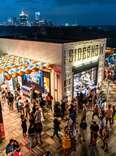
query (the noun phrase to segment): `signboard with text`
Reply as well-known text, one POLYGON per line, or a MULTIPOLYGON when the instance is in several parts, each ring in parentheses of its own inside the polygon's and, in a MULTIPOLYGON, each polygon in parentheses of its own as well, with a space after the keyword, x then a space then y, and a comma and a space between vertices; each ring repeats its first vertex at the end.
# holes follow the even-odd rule
MULTIPOLYGON (((67 96, 71 96, 73 95, 72 91, 73 85, 73 75, 72 68, 75 67, 77 68, 81 66, 90 64, 94 62, 99 62, 99 58, 104 57, 105 53, 106 45, 106 39, 97 39, 95 40, 83 41, 71 43, 68 43, 64 44, 64 91, 67 96)), ((100 60, 101 62, 101 59, 100 60)), ((103 59, 102 60, 103 62, 103 59)))

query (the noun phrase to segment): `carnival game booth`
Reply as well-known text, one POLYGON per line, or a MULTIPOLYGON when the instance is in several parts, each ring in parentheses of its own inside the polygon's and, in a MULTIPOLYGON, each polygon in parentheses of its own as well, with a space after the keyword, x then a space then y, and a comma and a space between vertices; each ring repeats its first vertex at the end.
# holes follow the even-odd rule
POLYGON ((22 92, 26 95, 29 96, 31 87, 32 89, 33 87, 36 91, 41 92, 46 94, 46 93, 50 92, 50 71, 52 70, 53 66, 54 65, 44 63, 39 61, 37 61, 30 59, 20 57, 6 54, 5 54, 1 57, 0 62, 0 72, 1 78, 2 78, 4 83, 7 85, 8 89, 12 91, 12 93, 15 89, 17 84, 20 84, 22 92))

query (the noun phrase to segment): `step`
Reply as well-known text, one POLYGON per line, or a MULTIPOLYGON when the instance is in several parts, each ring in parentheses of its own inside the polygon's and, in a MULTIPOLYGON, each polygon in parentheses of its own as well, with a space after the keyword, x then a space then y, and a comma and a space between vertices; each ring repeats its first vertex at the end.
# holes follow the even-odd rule
POLYGON ((44 156, 42 155, 46 152, 44 151, 38 146, 36 146, 36 147, 32 149, 32 153, 38 156, 44 156))
POLYGON ((107 97, 114 98, 116 98, 116 95, 114 94, 108 94, 107 97))
POLYGON ((116 94, 116 91, 109 90, 109 94, 116 94))
POLYGON ((111 103, 116 103, 116 100, 107 100, 108 103, 113 104, 111 103))
POLYGON ((111 89, 114 91, 116 91, 116 88, 110 87, 108 88, 111 89))
POLYGON ((116 94, 110 94, 110 92, 107 96, 113 97, 116 98, 116 94))

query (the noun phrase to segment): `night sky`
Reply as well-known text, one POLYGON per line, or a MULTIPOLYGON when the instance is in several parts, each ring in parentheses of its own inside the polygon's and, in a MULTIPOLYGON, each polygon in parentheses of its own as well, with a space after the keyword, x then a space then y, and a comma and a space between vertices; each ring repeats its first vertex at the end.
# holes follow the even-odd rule
POLYGON ((45 18, 53 21, 56 23, 62 24, 65 23, 73 23, 73 24, 77 23, 81 25, 94 24, 110 24, 108 25, 116 24, 116 17, 115 19, 116 13, 116 0, 0 0, 0 21, 5 21, 10 17, 14 16, 18 16, 18 15, 22 9, 27 11, 31 16, 35 14, 34 13, 35 11, 39 11, 41 14, 41 18, 45 18))

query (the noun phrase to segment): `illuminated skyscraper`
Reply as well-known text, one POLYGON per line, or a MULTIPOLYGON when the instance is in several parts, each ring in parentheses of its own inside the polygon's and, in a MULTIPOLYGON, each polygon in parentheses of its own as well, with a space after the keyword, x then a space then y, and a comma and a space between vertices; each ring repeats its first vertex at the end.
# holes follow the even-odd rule
POLYGON ((27 14, 22 10, 19 16, 19 21, 21 26, 28 26, 28 22, 29 24, 28 19, 28 14, 27 14))
POLYGON ((35 20, 38 21, 40 20, 40 12, 35 12, 35 20))

